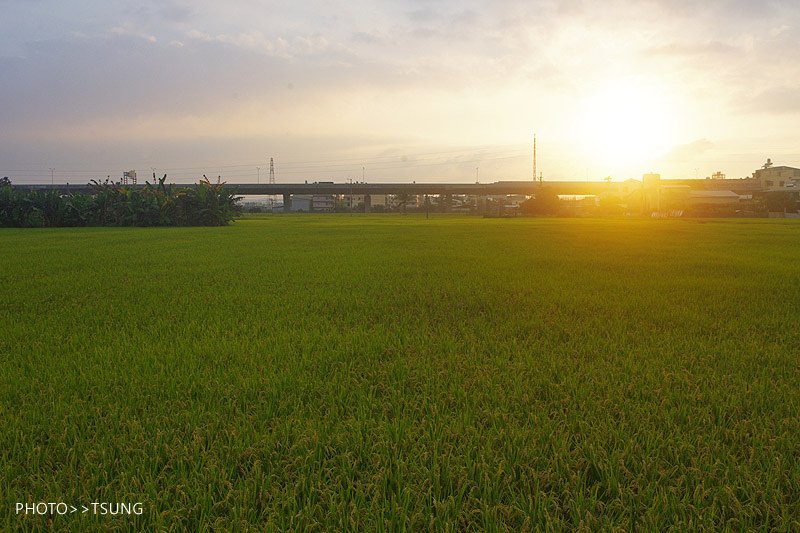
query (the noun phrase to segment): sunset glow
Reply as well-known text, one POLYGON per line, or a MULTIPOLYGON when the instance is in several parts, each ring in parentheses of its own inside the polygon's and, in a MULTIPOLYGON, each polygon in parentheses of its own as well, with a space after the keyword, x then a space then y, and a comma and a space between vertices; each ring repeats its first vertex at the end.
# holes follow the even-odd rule
POLYGON ((3 531, 800 531, 800 60, 800 0, 0 0, 0 476, 4 498, 3 531))
POLYGON ((374 158, 416 161, 416 166, 371 174, 372 180, 407 179, 455 181, 470 179, 478 165, 486 179, 528 179, 532 136, 539 134, 541 169, 549 179, 630 178, 654 169, 671 178, 720 171, 739 178, 748 175, 768 157, 791 164, 800 158, 795 126, 799 101, 796 26, 800 21, 800 8, 793 2, 758 3, 732 0, 682 8, 670 0, 639 3, 441 1, 430 5, 411 2, 303 3, 206 2, 83 2, 80 10, 49 2, 6 2, 0 26, 0 63, 5 87, 0 95, 0 160, 4 168, 25 170, 17 179, 41 179, 49 167, 66 179, 79 177, 65 171, 133 168, 248 167, 251 174, 271 156, 280 163, 352 160, 352 166, 307 177, 345 180, 374 158), (448 163, 421 158, 421 153, 459 151, 448 163), (487 146, 512 157, 486 159, 480 150, 487 146))
POLYGON ((616 166, 645 165, 668 151, 679 133, 678 128, 682 110, 674 106, 666 94, 659 89, 630 81, 612 81, 588 94, 575 111, 573 118, 576 130, 576 137, 592 165, 608 168, 616 166))

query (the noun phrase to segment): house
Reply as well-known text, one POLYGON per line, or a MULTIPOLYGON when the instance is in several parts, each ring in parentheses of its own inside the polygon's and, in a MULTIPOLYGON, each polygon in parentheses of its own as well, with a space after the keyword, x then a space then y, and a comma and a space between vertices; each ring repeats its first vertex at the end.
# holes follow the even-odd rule
POLYGON ((745 204, 743 202, 744 198, 735 192, 728 190, 691 190, 688 201, 688 207, 691 213, 697 216, 728 216, 743 208, 745 204))
POLYGON ((313 195, 293 195, 291 199, 291 212, 311 212, 313 207, 313 195))
POLYGON ((312 198, 312 210, 315 212, 334 212, 336 204, 336 199, 334 195, 319 194, 315 194, 312 198))
POLYGON ((371 205, 372 207, 376 207, 380 206, 385 208, 388 204, 388 195, 382 194, 374 194, 370 195, 371 205))
POLYGON ((668 212, 675 211, 680 211, 685 209, 691 205, 691 199, 694 192, 705 192, 703 191, 693 191, 689 185, 662 185, 659 191, 659 210, 668 212))
POLYGON ((692 207, 704 206, 711 207, 734 207, 738 205, 742 198, 734 192, 727 190, 692 190, 689 195, 689 202, 692 207))
POLYGON ((768 159, 766 163, 761 169, 757 170, 753 173, 753 178, 758 180, 761 190, 765 191, 796 190, 800 190, 800 169, 786 166, 773 166, 771 159, 768 159))
POLYGON ((363 206, 365 201, 365 195, 342 195, 342 204, 345 208, 350 209, 354 209, 360 206, 363 206))
POLYGON ((291 211, 296 212, 333 212, 335 205, 335 199, 333 195, 292 195, 291 211))

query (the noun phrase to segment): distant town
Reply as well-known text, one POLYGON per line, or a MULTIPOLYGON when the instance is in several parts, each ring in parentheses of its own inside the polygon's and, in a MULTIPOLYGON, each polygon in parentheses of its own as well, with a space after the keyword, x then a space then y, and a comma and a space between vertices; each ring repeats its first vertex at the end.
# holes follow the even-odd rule
MULTIPOLYGON (((443 212, 505 216, 544 214, 568 216, 641 215, 663 218, 690 216, 753 216, 789 218, 800 218, 800 168, 774 165, 769 158, 750 178, 729 179, 719 171, 704 179, 662 179, 658 173, 644 174, 641 180, 633 179, 617 182, 608 178, 602 181, 562 181, 496 182, 492 184, 384 184, 319 182, 276 186, 283 194, 260 197, 246 196, 243 203, 245 211, 253 213, 264 212, 443 212), (491 189, 505 190, 507 194, 491 194, 491 189), (398 189, 395 193, 371 192, 398 189)), ((262 187, 240 186, 241 191, 270 190, 262 187)))
MULTIPOLYGON (((748 178, 729 179, 720 171, 704 179, 664 179, 657 173, 644 174, 641 179, 586 181, 548 181, 540 175, 529 181, 499 181, 488 183, 369 182, 349 180, 345 182, 319 181, 296 183, 280 183, 275 180, 273 166, 267 183, 228 183, 228 187, 241 198, 241 207, 245 213, 371 213, 392 212, 457 213, 498 217, 535 215, 576 216, 646 216, 656 218, 702 217, 753 217, 800 218, 800 168, 774 165, 770 158, 748 178)), ((52 183, 48 185, 13 184, 20 189, 59 191, 63 194, 92 191, 92 184, 76 185, 52 183)), ((136 170, 125 171, 118 185, 135 188, 144 186, 137 178, 136 170)), ((193 187, 185 182, 170 185, 176 188, 193 187)))

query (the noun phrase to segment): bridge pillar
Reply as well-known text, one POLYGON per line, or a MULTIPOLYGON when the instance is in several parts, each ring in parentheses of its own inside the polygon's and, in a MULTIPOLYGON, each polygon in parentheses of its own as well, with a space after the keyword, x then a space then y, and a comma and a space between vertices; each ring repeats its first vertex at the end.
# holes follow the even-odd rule
POLYGON ((291 212, 292 204, 292 195, 288 193, 284 193, 283 196, 283 208, 285 213, 287 213, 291 212))
POLYGON ((364 212, 368 214, 371 210, 371 195, 367 194, 365 195, 364 196, 364 212))
POLYGON ((477 209, 479 214, 483 215, 487 215, 487 207, 488 201, 486 196, 478 196, 476 203, 477 209))

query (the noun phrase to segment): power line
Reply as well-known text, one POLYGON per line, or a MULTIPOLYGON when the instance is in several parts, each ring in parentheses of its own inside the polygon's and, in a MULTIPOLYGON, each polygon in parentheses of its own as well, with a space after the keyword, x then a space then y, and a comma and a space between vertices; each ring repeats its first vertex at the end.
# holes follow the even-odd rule
MULTIPOLYGON (((367 162, 387 163, 392 162, 400 158, 406 158, 413 160, 420 157, 437 155, 471 153, 483 152, 489 154, 509 152, 513 148, 518 149, 519 145, 494 146, 489 146, 466 148, 456 150, 388 155, 365 157, 353 157, 349 158, 288 161, 280 163, 282 167, 292 167, 337 166, 362 165, 367 162)), ((260 166, 267 166, 267 162, 256 162, 258 163, 235 164, 208 164, 200 166, 182 167, 158 167, 158 170, 164 172, 202 170, 240 168, 252 168, 260 166)), ((68 169, 56 171, 57 173, 86 174, 115 173, 120 170, 103 169, 68 169)), ((47 172, 49 169, 18 169, 14 170, 8 169, 3 172, 47 172)), ((144 168, 148 165, 138 165, 144 168)), ((130 168, 130 164, 124 168, 130 168)))
MULTIPOLYGON (((463 150, 459 151, 432 153, 428 155, 447 154, 463 154, 463 156, 442 161, 431 157, 423 158, 416 156, 397 160, 398 156, 386 156, 354 160, 350 163, 326 163, 321 160, 300 165, 299 162, 282 164, 283 171, 288 173, 354 171, 365 165, 368 160, 380 168, 402 168, 416 166, 448 164, 503 158, 517 157, 517 152, 507 150, 487 152, 471 152, 463 150)), ((199 173, 220 172, 227 170, 239 170, 257 168, 262 165, 208 165, 195 167, 159 167, 159 171, 172 175, 195 175, 199 173)), ((91 170, 59 170, 58 175, 73 178, 85 176, 110 175, 115 175, 123 171, 107 169, 91 170)), ((34 175, 46 174, 49 169, 7 169, 0 172, 34 175)))
MULTIPOLYGON (((355 174, 369 163, 371 171, 400 171, 428 167, 465 165, 487 161, 511 160, 530 156, 530 146, 517 149, 517 145, 505 145, 420 153, 409 155, 388 155, 359 158, 295 161, 281 163, 281 172, 287 175, 307 174, 336 175, 355 174)), ((48 176, 53 183, 57 177, 61 181, 77 181, 121 176, 125 169, 113 170, 108 168, 93 170, 65 170, 50 167, 34 169, 14 169, 0 170, 0 175, 6 175, 24 182, 44 181, 48 176)), ((165 173, 174 179, 196 179, 201 174, 220 175, 227 179, 256 177, 260 182, 260 169, 264 164, 211 165, 192 167, 174 167, 158 168, 159 173, 165 173)), ((761 157, 760 153, 733 153, 717 158, 702 158, 703 164, 723 167, 730 164, 742 164, 742 158, 761 157)), ((573 160, 568 154, 560 156, 548 156, 548 162, 573 160)), ((774 157, 787 158, 798 157, 800 153, 773 153, 774 157)), ((661 157, 666 165, 689 161, 683 158, 679 160, 661 157)), ((274 162, 271 157, 271 167, 270 178, 274 172, 274 162)), ((155 172, 155 167, 149 167, 155 172)))
MULTIPOLYGON (((390 170, 399 171, 411 169, 440 166, 455 166, 471 164, 478 162, 517 159, 528 156, 525 154, 488 158, 478 158, 431 162, 403 162, 394 165, 371 167, 373 171, 385 171, 390 170)), ((357 173, 359 169, 364 171, 363 167, 352 166, 344 169, 327 169, 321 168, 315 169, 287 170, 282 173, 294 175, 300 174, 309 175, 345 175, 357 173)), ((219 172, 219 176, 225 179, 247 178, 258 177, 258 170, 254 171, 250 168, 240 172, 219 172)), ((97 174, 87 173, 71 173, 64 171, 61 179, 75 178, 79 180, 93 179, 97 174)), ((196 179, 199 174, 195 172, 172 172, 167 175, 176 180, 187 179, 196 179)), ((22 176, 27 182, 44 176, 43 174, 22 176)), ((206 174, 215 174, 215 172, 206 172, 206 174)))

